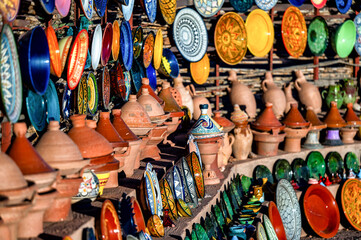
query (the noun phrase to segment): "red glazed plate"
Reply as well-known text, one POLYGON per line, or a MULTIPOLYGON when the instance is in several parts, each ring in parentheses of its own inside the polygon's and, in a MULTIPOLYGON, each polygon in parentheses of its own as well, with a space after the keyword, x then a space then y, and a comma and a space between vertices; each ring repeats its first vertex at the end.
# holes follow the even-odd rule
POLYGON ((101 213, 100 221, 101 229, 101 234, 102 240, 122 240, 122 233, 118 216, 113 204, 110 200, 105 200, 102 206, 101 213))
POLYGON ((120 95, 124 101, 126 98, 126 91, 125 78, 124 76, 122 67, 120 63, 118 62, 114 68, 110 71, 110 75, 111 81, 112 91, 114 95, 120 95))
POLYGON ((102 43, 101 62, 101 63, 104 67, 107 63, 110 57, 112 49, 113 33, 112 23, 108 23, 104 31, 102 43))
POLYGON ((146 232, 146 228, 143 214, 140 206, 138 202, 135 197, 131 197, 131 201, 130 199, 132 206, 134 215, 133 218, 135 225, 136 223, 136 228, 139 233, 141 231, 146 232))
POLYGON ((348 179, 344 184, 342 188, 341 195, 341 197, 342 209, 346 217, 349 222, 356 230, 361 231, 361 181, 356 179, 348 179))
POLYGON ((52 26, 50 25, 45 29, 45 33, 47 37, 49 47, 50 55, 50 71, 52 75, 59 77, 61 76, 61 72, 62 68, 61 64, 59 47, 57 38, 54 30, 52 26))
POLYGON ((282 220, 277 207, 275 203, 272 201, 270 201, 268 209, 268 216, 271 222, 274 229, 279 240, 287 240, 285 231, 282 220))
POLYGON ((311 0, 311 2, 315 8, 320 9, 324 7, 327 1, 328 0, 311 0))

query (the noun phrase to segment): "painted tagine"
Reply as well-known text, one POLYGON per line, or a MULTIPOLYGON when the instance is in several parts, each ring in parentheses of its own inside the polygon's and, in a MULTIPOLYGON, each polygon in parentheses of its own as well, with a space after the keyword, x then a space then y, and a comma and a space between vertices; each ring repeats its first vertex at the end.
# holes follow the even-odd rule
POLYGON ((188 87, 188 90, 183 84, 183 79, 180 74, 177 78, 174 78, 174 88, 177 89, 181 96, 183 105, 187 107, 189 110, 191 114, 191 118, 193 116, 194 108, 193 100, 188 87))
POLYGON ((263 91, 263 99, 265 103, 271 103, 273 107, 272 108, 275 116, 278 118, 282 117, 284 113, 286 106, 286 98, 284 92, 274 83, 271 72, 267 72, 265 78, 262 82, 261 86, 263 91))
POLYGON ((306 116, 306 120, 311 123, 310 130, 307 135, 307 137, 303 145, 304 148, 311 149, 319 149, 324 147, 319 143, 319 138, 320 132, 321 130, 326 128, 328 126, 320 120, 317 115, 313 110, 313 107, 309 106, 307 109, 306 116))
POLYGON ((355 137, 359 127, 361 126, 361 121, 354 111, 353 109, 353 105, 351 102, 347 104, 347 110, 344 116, 344 120, 345 120, 347 125, 345 127, 341 128, 340 134, 342 139, 342 142, 346 144, 349 143, 354 143, 354 137, 355 137))
POLYGON ((335 102, 338 109, 342 106, 345 95, 345 92, 341 90, 341 85, 337 84, 338 85, 330 85, 328 88, 328 90, 324 90, 322 93, 322 98, 325 99, 328 108, 331 108, 331 102, 335 102))
POLYGON ((201 104, 207 104, 209 108, 207 113, 210 117, 212 113, 212 111, 211 106, 209 100, 205 97, 198 95, 197 94, 195 88, 193 84, 189 84, 191 85, 188 85, 191 91, 190 92, 191 95, 193 99, 193 104, 194 108, 193 119, 197 121, 201 114, 200 107, 201 104))
POLYGON ((351 79, 344 79, 343 84, 342 90, 345 92, 343 101, 343 105, 347 106, 348 103, 352 103, 353 104, 355 103, 358 96, 358 91, 357 84, 351 79))
POLYGON ((324 119, 324 121, 327 125, 327 132, 325 140, 324 145, 328 145, 332 146, 343 145, 342 141, 341 141, 339 132, 341 128, 345 127, 347 125, 345 121, 341 116, 339 112, 337 104, 335 101, 331 101, 330 106, 330 108, 327 114, 324 119))

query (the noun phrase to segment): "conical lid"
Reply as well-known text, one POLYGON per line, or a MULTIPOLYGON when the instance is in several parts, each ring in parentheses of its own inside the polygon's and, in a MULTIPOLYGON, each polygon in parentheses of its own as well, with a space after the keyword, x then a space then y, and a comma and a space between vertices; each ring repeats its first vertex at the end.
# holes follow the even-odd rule
POLYGON ((12 159, 6 154, 2 152, 0 152, 0 166, 1 164, 0 173, 0 190, 2 191, 19 189, 27 187, 27 183, 21 171, 13 159, 12 159))
POLYGON ((293 103, 291 104, 291 108, 290 110, 284 119, 283 122, 287 127, 294 128, 301 128, 308 127, 310 124, 310 122, 306 121, 301 114, 298 109, 298 105, 297 103, 293 103))
POLYGON ((150 117, 164 115, 164 111, 160 104, 151 96, 150 97, 149 90, 146 88, 144 88, 140 90, 142 90, 142 94, 138 97, 137 101, 142 105, 150 117))
POLYGON ((310 122, 312 124, 312 128, 315 129, 320 129, 325 128, 328 126, 320 120, 315 112, 314 113, 313 107, 309 106, 307 108, 306 116, 306 120, 310 122))
POLYGON ((149 93, 149 95, 150 95, 159 102, 159 104, 163 106, 164 105, 164 101, 155 94, 155 93, 149 84, 149 79, 147 78, 142 78, 142 85, 139 90, 137 94, 137 99, 142 93, 142 89, 148 89, 149 93))
POLYGON ((331 103, 330 109, 325 118, 324 117, 324 122, 326 123, 328 128, 341 128, 347 125, 345 121, 341 116, 337 107, 337 103, 333 101, 331 103))
POLYGON ((271 103, 266 103, 266 107, 265 109, 256 120, 255 122, 251 123, 252 128, 257 129, 255 130, 265 131, 278 130, 282 130, 286 127, 281 123, 280 123, 278 119, 276 117, 272 109, 273 104, 271 103))
POLYGON ((90 128, 85 124, 85 115, 76 114, 71 116, 70 118, 74 127, 68 132, 69 137, 76 143, 84 159, 85 158, 93 158, 105 156, 110 154, 113 152, 113 148, 107 139, 102 136, 101 134, 90 128))
POLYGON ((130 95, 129 97, 129 101, 123 105, 121 109, 122 111, 122 118, 129 128, 142 128, 149 127, 153 126, 151 122, 150 118, 142 105, 138 102, 137 101, 136 95, 130 95))
POLYGON ((126 124, 121 117, 121 109, 113 109, 112 111, 113 117, 114 115, 113 121, 113 125, 121 137, 126 141, 136 141, 140 139, 129 129, 129 128, 126 124))
POLYGON ((164 111, 169 112, 171 113, 171 117, 180 117, 184 115, 184 113, 179 106, 174 98, 173 98, 170 87, 170 83, 168 82, 163 82, 162 87, 162 91, 159 93, 159 97, 164 100, 165 104, 164 109, 164 111))
POLYGON ((361 121, 359 117, 358 118, 356 114, 353 110, 353 105, 352 103, 348 103, 347 106, 347 110, 344 116, 344 119, 347 123, 347 125, 354 126, 359 126, 361 125, 361 121))
POLYGON ((234 110, 231 114, 231 121, 238 127, 243 127, 247 126, 248 122, 248 116, 246 112, 241 110, 239 105, 237 104, 234 105, 234 110))
POLYGON ((110 120, 110 112, 101 112, 96 131, 106 138, 109 141, 113 148, 120 147, 128 147, 129 143, 123 140, 114 127, 110 120))
POLYGON ((221 116, 221 112, 218 110, 217 110, 213 112, 214 114, 213 120, 215 120, 219 125, 223 127, 223 131, 226 133, 230 132, 235 126, 235 124, 226 118, 221 116))

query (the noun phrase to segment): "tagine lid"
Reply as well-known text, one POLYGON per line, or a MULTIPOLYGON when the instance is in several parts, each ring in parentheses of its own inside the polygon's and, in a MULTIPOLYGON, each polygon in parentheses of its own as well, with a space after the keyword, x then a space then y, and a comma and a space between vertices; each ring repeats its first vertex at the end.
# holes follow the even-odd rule
POLYGON ((113 121, 113 125, 119 134, 124 140, 129 142, 131 141, 135 141, 140 140, 130 129, 126 124, 122 118, 121 117, 121 113, 122 115, 121 109, 112 109, 112 113, 114 117, 113 121))
POLYGON ((122 113, 122 118, 127 125, 128 127, 133 128, 142 128, 154 126, 152 124, 149 116, 142 105, 138 102, 137 103, 137 99, 136 95, 130 95, 129 97, 129 101, 121 107, 122 113))
POLYGON ((226 133, 230 132, 235 126, 235 124, 226 118, 221 116, 221 111, 217 110, 213 112, 214 114, 213 120, 215 120, 219 125, 223 127, 223 131, 226 133))
POLYGON ((356 114, 353 110, 353 105, 352 103, 348 103, 347 106, 347 110, 344 116, 344 120, 346 121, 348 126, 359 126, 361 125, 361 121, 360 118, 358 118, 356 114))
POLYGON ((11 190, 24 188, 28 185, 21 171, 13 159, 12 159, 6 154, 2 152, 0 152, 0 162, 1 166, 0 171, 0 190, 2 191, 7 190, 11 190))
POLYGON ((332 101, 330 105, 330 109, 325 118, 324 119, 324 123, 326 123, 328 128, 341 128, 347 125, 345 121, 341 116, 337 107, 337 103, 334 101, 332 101))
POLYGON ((184 113, 181 109, 172 95, 171 91, 170 84, 169 82, 163 82, 162 86, 162 90, 159 94, 159 97, 164 100, 165 104, 164 109, 164 111, 169 112, 171 113, 170 117, 181 117, 185 114, 184 113))
POLYGON ((246 112, 240 109, 240 106, 237 104, 234 105, 234 110, 231 114, 231 118, 230 118, 233 123, 238 127, 243 127, 247 126, 248 122, 248 116, 246 112))
POLYGON ((155 100, 151 95, 150 97, 149 91, 147 88, 143 88, 141 89, 142 93, 138 98, 138 102, 144 107, 150 117, 164 115, 165 113, 159 102, 155 100))
POLYGON ((276 117, 272 109, 273 104, 271 103, 266 103, 266 108, 256 120, 255 122, 251 123, 252 128, 253 128, 257 130, 264 131, 278 130, 280 131, 284 129, 285 127, 285 125, 280 122, 276 117))
POLYGON ((142 89, 147 87, 149 94, 150 95, 158 101, 161 106, 164 106, 164 100, 162 99, 157 95, 156 94, 151 87, 150 84, 149 78, 142 78, 142 84, 137 94, 137 97, 140 97, 142 93, 142 89))
POLYGON ((307 108, 306 116, 306 120, 310 122, 312 126, 311 125, 311 129, 315 129, 313 130, 319 129, 323 129, 327 127, 327 124, 323 123, 318 117, 316 113, 314 112, 313 107, 309 106, 307 108))
POLYGON ((298 109, 298 105, 297 103, 293 103, 291 104, 291 108, 290 110, 284 119, 283 122, 287 127, 294 128, 301 128, 308 127, 310 124, 310 122, 305 120, 301 114, 298 109))

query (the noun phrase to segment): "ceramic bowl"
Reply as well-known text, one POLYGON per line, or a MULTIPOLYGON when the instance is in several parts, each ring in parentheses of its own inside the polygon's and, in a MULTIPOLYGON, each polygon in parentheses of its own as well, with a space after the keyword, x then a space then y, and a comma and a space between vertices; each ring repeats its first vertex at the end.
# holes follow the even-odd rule
POLYGON ((106 65, 110 57, 112 49, 113 33, 112 28, 112 24, 110 23, 108 23, 105 28, 102 41, 101 59, 101 63, 104 67, 106 65))
POLYGON ((123 100, 125 100, 126 94, 126 88, 125 84, 123 71, 120 63, 116 63, 114 67, 110 70, 111 86, 112 86, 111 89, 114 95, 116 95, 121 96, 123 100))
POLYGON ((138 232, 142 231, 145 232, 146 230, 145 222, 144 219, 142 211, 138 202, 136 198, 135 197, 131 197, 131 202, 134 215, 133 218, 134 222, 136 226, 136 228, 138 232))
POLYGON ((161 195, 162 199, 163 209, 168 209, 169 211, 169 215, 172 220, 176 220, 178 217, 178 212, 176 202, 174 199, 173 195, 172 190, 168 181, 166 178, 164 178, 159 182, 161 195))
POLYGON ((230 0, 230 2, 234 9, 238 12, 244 13, 248 11, 252 6, 254 2, 253 0, 240 1, 234 0, 230 0))
POLYGON ((141 54, 143 42, 143 28, 140 26, 136 27, 138 28, 133 29, 132 33, 133 43, 133 55, 136 60, 141 54))
POLYGON ((303 6, 303 4, 305 0, 288 0, 290 4, 291 4, 296 7, 300 7, 302 4, 303 6))
POLYGON ((95 9, 99 17, 103 17, 105 13, 106 8, 108 0, 94 0, 95 9))
POLYGON ((71 90, 75 89, 78 84, 83 73, 84 68, 86 61, 88 49, 88 35, 87 30, 83 29, 78 34, 74 42, 70 51, 69 56, 67 74, 67 80, 69 89, 71 90))
POLYGON ((112 48, 112 57, 114 61, 118 60, 119 53, 120 49, 119 38, 120 40, 120 32, 119 23, 116 19, 113 23, 113 31, 112 48))
POLYGON ((149 84, 153 90, 154 91, 156 90, 157 86, 157 84, 156 71, 152 65, 149 65, 146 69, 146 76, 149 80, 149 84))
POLYGON ((90 199, 88 200, 93 201, 98 197, 100 185, 98 177, 90 170, 85 170, 83 174, 82 175, 83 180, 79 187, 79 190, 77 195, 73 197, 72 198, 72 203, 73 203, 86 199, 90 199))
POLYGON ((153 65, 156 70, 160 67, 163 54, 163 37, 162 32, 163 31, 159 30, 158 31, 155 38, 153 56, 153 65))
POLYGON ((55 9, 55 0, 39 0, 40 4, 43 8, 46 13, 48 14, 52 14, 55 9))
POLYGON ((28 116, 31 123, 37 131, 41 131, 45 128, 46 122, 46 104, 44 98, 40 95, 36 93, 31 90, 28 90, 26 96, 25 100, 28 116))
POLYGON ((97 80, 95 75, 91 72, 88 74, 87 81, 87 93, 88 97, 87 106, 88 111, 91 115, 95 115, 97 111, 98 107, 98 103, 99 99, 98 94, 97 80))
POLYGON ((104 67, 103 69, 102 76, 102 80, 100 86, 101 84, 101 94, 100 94, 102 101, 101 100, 103 107, 107 109, 109 107, 110 99, 110 76, 109 71, 107 67, 104 67))
POLYGON ((68 55, 72 41, 73 37, 72 36, 68 36, 60 40, 59 41, 58 43, 59 47, 60 54, 61 66, 61 73, 64 70, 68 55))
POLYGON ((55 85, 52 80, 49 80, 49 84, 45 93, 43 96, 46 103, 47 115, 47 121, 48 123, 51 121, 60 121, 60 112, 59 101, 56 88, 55 89, 55 85))
POLYGON ((91 19, 93 15, 94 0, 82 0, 80 1, 82 9, 84 13, 84 14, 88 20, 92 20, 91 19))
POLYGON ((205 194, 203 173, 202 169, 198 156, 195 152, 191 152, 190 154, 186 156, 186 160, 190 170, 191 170, 196 186, 197 194, 199 198, 204 198, 205 194))
POLYGON ((100 59, 102 50, 102 37, 103 39, 101 26, 102 25, 98 24, 95 29, 93 33, 92 44, 91 50, 91 54, 92 58, 91 57, 92 67, 95 72, 99 64, 100 59))
POLYGON ((72 1, 70 0, 55 0, 55 5, 58 12, 62 17, 66 17, 68 14, 70 10, 71 4, 72 1))
POLYGON ((196 83, 200 85, 204 84, 207 80, 209 75, 210 69, 210 62, 207 52, 202 59, 200 61, 196 62, 191 62, 190 65, 190 69, 191 75, 193 79, 196 83))
POLYGON ((352 4, 352 0, 340 0, 338 1, 334 1, 336 2, 336 6, 340 13, 342 14, 346 14, 349 9, 350 9, 352 4))
POLYGON ((328 0, 311 0, 311 2, 315 8, 320 9, 324 7, 327 1, 328 0))
POLYGON ((50 73, 55 76, 59 78, 61 75, 61 64, 59 47, 57 38, 54 30, 52 26, 50 25, 45 29, 45 33, 47 37, 50 54, 50 73))
POLYGON ((147 227, 151 236, 158 237, 163 237, 164 235, 164 228, 161 220, 158 215, 152 215, 149 219, 147 223, 147 227))
POLYGON ((65 82, 63 89, 63 94, 61 98, 61 109, 62 115, 64 119, 68 119, 70 116, 71 103, 72 95, 72 91, 68 89, 67 85, 65 82))
POLYGON ((277 208, 276 204, 272 201, 270 201, 268 209, 268 216, 274 229, 279 240, 287 240, 285 231, 282 220, 277 208))
POLYGON ((107 199, 108 200, 105 200, 102 206, 100 219, 101 235, 104 236, 100 238, 104 239, 121 240, 122 240, 122 233, 120 224, 118 216, 114 206, 111 201, 107 199), (108 237, 107 239, 105 236, 109 236, 108 237))
POLYGON ((157 0, 141 0, 140 2, 142 7, 146 13, 147 16, 150 22, 153 23, 155 20, 157 12, 157 0))
POLYGON ((2 4, 0 4, 0 12, 2 15, 5 21, 10 22, 12 22, 16 17, 18 13, 20 6, 20 0, 12 0, 10 1, 2 1, 2 4))
POLYGON ((109 172, 104 172, 102 173, 96 173, 96 175, 99 181, 99 195, 102 195, 103 193, 104 187, 108 181, 110 174, 109 172))
POLYGON ((161 61, 161 65, 159 69, 158 70, 160 73, 167 77, 176 78, 179 74, 179 65, 177 59, 171 50, 167 48, 163 48, 163 56, 161 61))
POLYGON ((131 28, 128 21, 123 21, 120 28, 120 48, 122 56, 122 61, 125 69, 129 71, 132 67, 133 61, 133 44, 131 28))
POLYGON ((122 10, 125 21, 129 21, 132 15, 134 6, 134 0, 129 0, 129 1, 128 5, 122 5, 122 10))
POLYGON ((148 68, 152 61, 154 49, 155 36, 153 32, 150 32, 143 42, 142 50, 143 60, 143 64, 145 68, 148 68))
POLYGON ((360 215, 361 193, 361 181, 358 179, 349 179, 342 185, 341 194, 341 198, 342 210, 347 220, 356 230, 361 231, 361 219, 360 215))
POLYGON ((320 16, 318 16, 313 19, 312 20, 308 27, 308 36, 307 40, 310 50, 315 56, 319 56, 323 54, 327 48, 329 35, 328 27, 326 22, 325 19, 320 16))
POLYGON ((341 58, 345 58, 349 56, 353 49, 356 41, 356 28, 354 23, 352 20, 348 20, 338 26, 335 33, 332 36, 331 42, 334 50, 341 58))
POLYGON ((26 33, 19 41, 19 55, 22 77, 24 83, 38 94, 43 95, 47 89, 50 73, 50 56, 48 43, 45 32, 41 27, 37 26, 31 30, 26 33))

